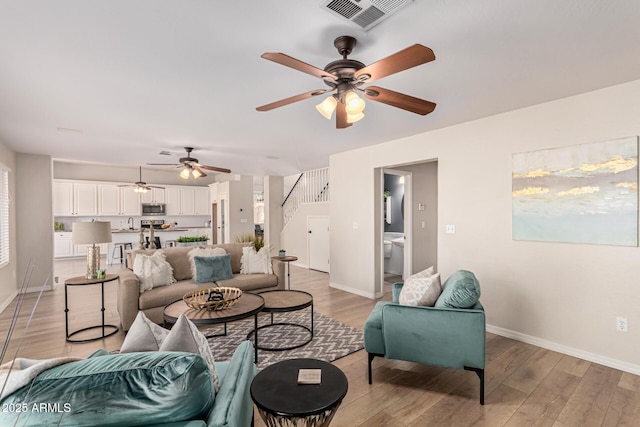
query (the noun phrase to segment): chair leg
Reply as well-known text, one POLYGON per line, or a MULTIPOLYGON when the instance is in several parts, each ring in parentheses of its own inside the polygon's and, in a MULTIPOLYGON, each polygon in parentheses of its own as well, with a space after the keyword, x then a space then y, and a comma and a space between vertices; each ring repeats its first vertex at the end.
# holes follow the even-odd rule
POLYGON ((465 365, 464 369, 467 370, 475 372, 480 380, 480 404, 484 406, 484 390, 485 386, 484 375, 484 369, 475 368, 467 367, 465 365))
POLYGON ((372 384, 372 363, 373 359, 377 356, 381 356, 380 357, 384 356, 383 354, 369 353, 368 354, 368 380, 369 384, 372 384))

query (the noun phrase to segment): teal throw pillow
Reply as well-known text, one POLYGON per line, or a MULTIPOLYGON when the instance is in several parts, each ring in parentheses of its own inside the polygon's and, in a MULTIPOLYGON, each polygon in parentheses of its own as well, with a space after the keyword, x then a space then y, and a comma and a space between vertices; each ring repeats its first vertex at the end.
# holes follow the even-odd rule
POLYGON ((480 295, 480 285, 473 273, 465 270, 460 270, 453 273, 442 286, 442 293, 435 303, 435 307, 442 308, 458 308, 463 309, 472 307, 479 301, 480 295))
POLYGON ((195 256, 194 261, 196 269, 195 283, 199 283, 214 282, 220 280, 232 279, 233 275, 231 267, 231 254, 224 255, 208 257, 195 256))

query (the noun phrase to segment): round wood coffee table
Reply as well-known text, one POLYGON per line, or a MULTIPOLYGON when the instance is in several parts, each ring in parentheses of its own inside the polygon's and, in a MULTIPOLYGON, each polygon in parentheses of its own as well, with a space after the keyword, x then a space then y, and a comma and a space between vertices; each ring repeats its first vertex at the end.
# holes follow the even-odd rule
MULTIPOLYGON (((164 323, 165 327, 169 328, 175 324, 180 315, 183 314, 197 326, 205 326, 219 324, 224 324, 224 336, 227 332, 227 322, 240 320, 254 315, 254 328, 258 329, 258 313, 263 309, 265 302, 261 296, 250 293, 244 292, 238 300, 233 306, 220 310, 194 309, 190 307, 181 299, 165 306, 164 311, 164 323)), ((254 359, 257 364, 258 337, 256 332, 254 339, 255 355, 254 359)))
MULTIPOLYGON (((271 320, 270 324, 263 325, 257 328, 258 329, 285 327, 284 329, 285 334, 288 327, 300 328, 307 332, 309 336, 306 340, 289 346, 270 347, 264 346, 258 347, 262 350, 271 351, 282 351, 289 350, 301 347, 309 343, 313 338, 314 333, 313 328, 314 321, 313 314, 313 296, 309 293, 303 291, 293 290, 274 290, 257 293, 264 299, 263 312, 267 312, 271 314, 271 320), (289 322, 274 322, 274 313, 280 313, 298 311, 306 308, 311 307, 310 318, 310 327, 301 324, 289 322)), ((248 340, 256 330, 255 329, 247 334, 248 340)))
POLYGON ((341 370, 330 363, 314 359, 289 359, 266 367, 255 376, 250 387, 251 396, 267 426, 299 426, 304 425, 321 427, 328 426, 347 392, 348 388, 348 382, 345 375, 341 370), (298 369, 321 369, 321 384, 298 384, 298 369))

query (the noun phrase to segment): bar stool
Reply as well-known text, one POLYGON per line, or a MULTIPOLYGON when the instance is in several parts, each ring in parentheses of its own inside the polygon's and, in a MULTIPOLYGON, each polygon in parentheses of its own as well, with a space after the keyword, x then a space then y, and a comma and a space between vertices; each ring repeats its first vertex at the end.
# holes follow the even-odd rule
POLYGON ((114 246, 112 252, 111 263, 108 265, 113 265, 113 263, 115 259, 119 259, 120 263, 123 264, 125 260, 125 253, 126 249, 132 249, 132 243, 114 243, 114 246), (119 250, 119 257, 116 257, 116 250, 119 250))

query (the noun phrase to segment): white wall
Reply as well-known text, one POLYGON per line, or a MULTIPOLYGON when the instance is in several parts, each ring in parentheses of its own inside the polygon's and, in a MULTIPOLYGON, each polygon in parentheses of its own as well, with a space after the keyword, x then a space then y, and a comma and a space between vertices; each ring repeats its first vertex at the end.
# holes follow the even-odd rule
POLYGON ((46 289, 51 289, 53 282, 53 226, 52 203, 52 161, 50 156, 17 153, 16 158, 16 209, 20 219, 16 222, 17 230, 18 277, 23 277, 27 271, 29 263, 33 262, 33 270, 29 285, 30 291, 39 291, 46 281, 46 289))
POLYGON ((406 138, 331 156, 330 163, 332 201, 330 206, 332 266, 330 280, 332 285, 363 295, 373 296, 375 283, 374 168, 432 159, 438 159, 438 269, 445 278, 457 269, 468 269, 475 273, 483 287, 481 301, 486 309, 488 326, 491 330, 611 366, 640 374, 640 282, 640 248, 515 241, 511 240, 511 158, 514 153, 614 139, 640 134, 640 80, 629 83, 494 116, 406 138), (615 331, 615 316, 628 317, 629 333, 615 331), (444 224, 455 224, 457 234, 444 234, 444 224))
POLYGON ((8 148, 0 140, 0 163, 10 169, 9 178, 10 212, 9 211, 10 225, 10 259, 9 264, 0 269, 0 312, 2 312, 11 302, 17 294, 18 285, 17 276, 17 269, 16 220, 16 205, 14 201, 16 200, 16 154, 8 148))
POLYGON ((271 250, 271 254, 275 255, 282 246, 281 237, 281 232, 283 228, 283 223, 282 204, 284 199, 283 190, 283 178, 279 176, 264 176, 264 203, 265 209, 264 238, 266 243, 271 250))
POLYGON ((282 231, 281 236, 281 247, 286 250, 287 255, 295 256, 299 259, 293 264, 303 267, 308 268, 309 264, 308 237, 308 218, 313 216, 318 217, 329 217, 329 202, 326 203, 311 203, 301 204, 295 214, 289 221, 282 231))

